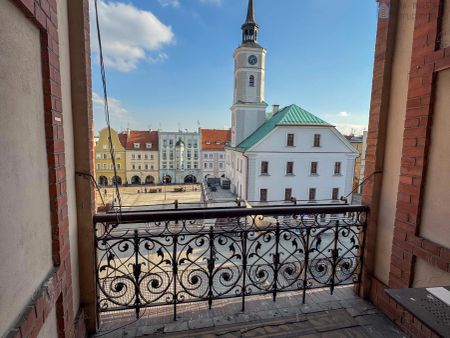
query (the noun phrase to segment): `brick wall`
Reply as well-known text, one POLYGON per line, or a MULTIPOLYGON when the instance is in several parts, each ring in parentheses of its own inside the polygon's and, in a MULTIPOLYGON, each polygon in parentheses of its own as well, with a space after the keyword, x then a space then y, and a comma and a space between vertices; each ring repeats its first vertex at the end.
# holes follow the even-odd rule
MULTIPOLYGON (((61 84, 60 73, 57 5, 56 0, 12 0, 38 28, 41 34, 41 41, 44 96, 45 123, 47 158, 49 173, 49 184, 52 234, 52 252, 54 269, 46 280, 32 297, 28 305, 23 311, 14 328, 8 333, 8 337, 36 337, 53 309, 56 309, 58 333, 59 337, 85 337, 84 315, 82 311, 76 314, 73 310, 73 300, 69 232, 66 180, 63 122, 64 114, 62 110, 61 84)), ((85 14, 88 18, 87 5, 85 14)), ((92 130, 92 124, 88 127, 92 130)), ((87 0, 83 0, 87 4, 87 0)))
MULTIPOLYGON (((363 282, 363 295, 370 299, 404 330, 415 337, 432 337, 437 336, 423 324, 398 304, 383 291, 387 288, 403 288, 412 287, 416 258, 420 258, 429 264, 446 272, 450 272, 450 249, 432 242, 420 236, 420 226, 427 165, 430 144, 434 94, 438 72, 450 68, 450 48, 441 49, 439 39, 443 12, 444 0, 417 0, 410 71, 405 119, 404 123, 402 153, 398 193, 397 197, 396 212, 389 278, 389 284, 385 285, 373 276, 373 259, 375 246, 370 239, 376 237, 377 218, 379 191, 382 177, 373 176, 364 189, 363 202, 370 204, 372 212, 368 221, 368 246, 365 253, 367 258, 363 282)), ((389 103, 389 95, 390 65, 395 33, 396 18, 399 1, 393 0, 380 0, 379 3, 390 5, 390 18, 379 17, 377 38, 366 160, 366 176, 382 169, 385 143, 383 139, 387 112, 385 104, 389 103)))

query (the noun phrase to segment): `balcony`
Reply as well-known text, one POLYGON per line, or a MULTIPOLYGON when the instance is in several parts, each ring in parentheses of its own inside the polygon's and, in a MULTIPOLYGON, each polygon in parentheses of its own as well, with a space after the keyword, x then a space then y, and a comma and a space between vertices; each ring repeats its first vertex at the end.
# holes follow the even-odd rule
POLYGON ((199 329, 222 330, 221 325, 251 325, 259 329, 263 320, 284 321, 272 311, 276 308, 280 313, 299 317, 292 324, 303 322, 300 317, 308 321, 306 314, 334 309, 336 329, 360 325, 345 309, 346 301, 355 301, 375 313, 374 307, 355 296, 353 289, 357 287, 360 280, 366 224, 367 206, 339 206, 275 206, 251 208, 224 208, 169 210, 99 214, 94 217, 95 228, 97 289, 101 330, 107 331, 122 323, 140 319, 134 329, 149 332, 149 325, 156 330, 171 332, 199 329), (254 314, 257 309, 262 309, 267 319, 254 314), (339 324, 339 315, 346 325, 339 324), (322 305, 317 307, 318 299, 322 299, 322 305))

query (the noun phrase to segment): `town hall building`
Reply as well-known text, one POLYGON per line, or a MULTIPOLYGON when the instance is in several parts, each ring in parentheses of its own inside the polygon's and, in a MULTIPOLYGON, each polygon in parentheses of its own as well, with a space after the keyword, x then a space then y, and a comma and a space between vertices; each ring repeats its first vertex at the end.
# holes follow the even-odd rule
POLYGON ((230 179, 232 192, 242 199, 252 202, 289 201, 295 198, 299 201, 329 203, 337 201, 343 196, 351 194, 355 161, 358 154, 345 137, 338 132, 334 126, 294 104, 281 109, 275 104, 271 113, 266 112, 268 106, 264 99, 266 49, 258 44, 259 27, 255 20, 254 1, 249 0, 248 10, 246 20, 242 27, 242 43, 233 54, 235 64, 234 77, 234 98, 231 110, 231 144, 226 149, 226 177, 230 179))

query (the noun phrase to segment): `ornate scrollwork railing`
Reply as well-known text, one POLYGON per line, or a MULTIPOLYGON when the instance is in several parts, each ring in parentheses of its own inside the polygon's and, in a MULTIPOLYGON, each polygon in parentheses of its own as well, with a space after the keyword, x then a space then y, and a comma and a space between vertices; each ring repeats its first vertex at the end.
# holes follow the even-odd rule
POLYGON ((94 216, 95 232, 98 311, 103 312, 134 309, 138 317, 142 308, 165 305, 173 306, 174 319, 179 304, 202 301, 206 301, 211 307, 214 300, 236 297, 242 298, 242 307, 244 311, 246 297, 261 294, 272 294, 275 301, 279 292, 302 290, 304 302, 307 289, 329 287, 332 293, 335 286, 357 283, 360 279, 367 207, 360 206, 337 205, 312 207, 296 206, 238 208, 196 209, 125 213, 120 216, 113 214, 103 214, 94 216))

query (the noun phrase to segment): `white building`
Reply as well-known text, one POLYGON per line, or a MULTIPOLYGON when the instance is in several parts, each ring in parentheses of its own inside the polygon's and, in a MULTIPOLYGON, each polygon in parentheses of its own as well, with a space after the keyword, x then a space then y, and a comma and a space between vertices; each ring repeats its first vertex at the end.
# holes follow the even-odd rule
POLYGON ((127 131, 119 134, 119 139, 126 152, 126 182, 129 184, 153 184, 158 183, 158 173, 159 161, 158 142, 159 140, 157 131, 137 131, 128 129, 127 131))
POLYGON ((174 132, 165 132, 159 131, 159 173, 161 182, 170 183, 195 183, 201 181, 200 156, 200 132, 186 132, 182 131, 174 132))
POLYGON ((201 165, 202 177, 205 181, 208 178, 219 178, 225 176, 225 146, 230 143, 231 135, 231 130, 205 129, 201 129, 201 165))
POLYGON ((264 100, 265 62, 266 50, 257 43, 259 26, 255 22, 253 0, 249 0, 249 5, 246 21, 242 27, 243 33, 243 42, 234 53, 235 69, 234 73, 235 77, 234 100, 231 110, 232 120, 232 136, 231 147, 226 148, 226 175, 231 181, 231 189, 241 198, 250 201, 279 201, 288 200, 293 197, 298 200, 330 202, 351 193, 355 159, 359 155, 346 139, 331 125, 296 105, 292 105, 280 110, 275 105, 272 114, 266 114, 267 105, 264 100))

